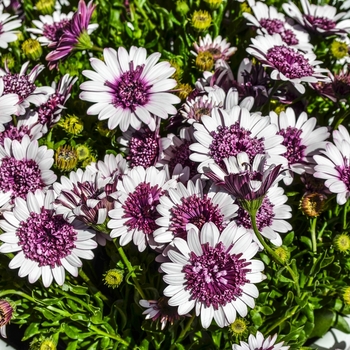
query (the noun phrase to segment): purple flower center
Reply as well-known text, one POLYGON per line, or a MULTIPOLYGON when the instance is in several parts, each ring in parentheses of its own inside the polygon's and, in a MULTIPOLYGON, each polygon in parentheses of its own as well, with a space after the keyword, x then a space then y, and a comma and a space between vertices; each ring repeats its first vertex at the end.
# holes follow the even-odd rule
POLYGON ((188 166, 190 169, 190 177, 196 176, 197 172, 197 167, 195 162, 189 159, 190 153, 191 155, 191 151, 189 148, 191 142, 186 140, 183 140, 183 142, 180 146, 176 147, 172 147, 171 152, 172 155, 169 162, 169 169, 171 174, 177 164, 181 164, 184 167, 188 166))
POLYGON ((18 128, 12 125, 8 125, 10 126, 4 131, 0 133, 0 143, 3 147, 5 138, 8 138, 12 140, 16 140, 21 142, 23 138, 25 135, 29 135, 30 133, 28 126, 22 126, 18 128))
POLYGON ((38 189, 42 189, 45 185, 41 178, 41 173, 40 169, 38 165, 35 161, 31 159, 27 160, 27 159, 18 160, 14 158, 5 157, 7 158, 3 158, 0 167, 0 190, 4 192, 12 192, 11 204, 17 196, 25 199, 28 192, 34 192, 38 189))
POLYGON ((41 105, 37 108, 38 118, 40 124, 44 125, 47 123, 51 124, 56 122, 55 118, 55 114, 61 110, 62 105, 63 105, 65 100, 65 96, 64 95, 59 93, 60 92, 55 92, 54 94, 50 95, 50 96, 47 102, 41 105))
MULTIPOLYGON (((0 35, 4 33, 3 29, 3 25, 1 22, 0 24, 0 35)), ((1 325, 0 324, 0 326, 1 326, 1 325)))
MULTIPOLYGON (((339 178, 346 186, 349 191, 350 189, 350 166, 344 165, 346 166, 342 166, 336 165, 335 168, 338 172, 340 176, 339 177, 339 178)), ((346 159, 344 159, 344 163, 347 164, 348 164, 348 160, 346 159)))
POLYGON ((65 28, 69 25, 70 21, 71 20, 65 19, 63 19, 59 22, 55 22, 51 24, 44 24, 43 29, 43 35, 51 41, 55 43, 58 42, 63 34, 65 28))
POLYGON ((130 161, 130 166, 133 167, 138 166, 142 166, 145 168, 155 165, 159 155, 159 144, 158 142, 159 136, 152 132, 148 130, 144 132, 135 132, 129 142, 129 153, 126 158, 126 159, 130 161))
POLYGON ((1 78, 3 78, 4 86, 4 94, 8 94, 13 93, 18 95, 21 102, 27 98, 36 88, 35 84, 29 81, 29 77, 27 75, 23 75, 15 74, 8 73, 1 78))
POLYGON ((297 45, 299 42, 295 34, 292 30, 288 29, 285 29, 284 22, 278 19, 272 19, 264 18, 260 20, 260 25, 267 30, 268 34, 272 35, 276 33, 280 34, 282 38, 282 40, 288 44, 289 45, 297 45))
POLYGON ((269 49, 266 56, 268 61, 276 68, 288 78, 292 79, 305 77, 313 75, 314 71, 313 67, 310 65, 308 60, 299 52, 291 48, 281 45, 283 46, 275 46, 269 49))
POLYGON ((200 229, 201 229, 204 224, 208 222, 213 222, 218 227, 220 231, 224 228, 223 221, 224 216, 221 212, 217 204, 213 204, 212 200, 205 195, 201 198, 194 194, 187 198, 181 198, 181 204, 176 204, 171 210, 172 215, 170 229, 176 237, 186 238, 187 235, 186 226, 189 222, 193 224, 200 229))
POLYGON ((329 30, 333 29, 336 27, 336 23, 332 20, 328 18, 324 17, 320 17, 309 15, 305 15, 305 17, 307 20, 311 25, 313 27, 319 28, 326 31, 329 30))
POLYGON ((223 306, 233 301, 238 297, 242 295, 242 287, 249 282, 246 278, 246 274, 251 270, 246 267, 251 264, 244 259, 240 259, 242 254, 234 255, 228 254, 232 246, 225 248, 221 241, 215 247, 211 247, 208 243, 202 244, 203 255, 198 256, 193 252, 191 252, 189 263, 182 268, 186 279, 186 290, 189 290, 191 294, 191 299, 196 299, 208 307, 212 306, 217 310, 219 306, 223 306))
POLYGON ((301 144, 301 136, 302 130, 298 129, 289 125, 287 129, 283 129, 277 133, 285 138, 282 143, 287 148, 287 152, 282 155, 288 159, 289 164, 294 164, 302 161, 305 155, 304 153, 306 146, 301 144))
POLYGON ((219 165, 225 169, 223 159, 232 156, 237 156, 238 153, 242 152, 246 152, 251 160, 256 156, 254 155, 265 153, 264 138, 259 139, 255 137, 251 137, 251 131, 241 128, 238 121, 229 127, 225 126, 219 126, 216 131, 209 132, 214 139, 209 147, 209 154, 215 161, 219 165))
MULTIPOLYGON (((261 232, 265 227, 269 227, 272 225, 274 216, 273 209, 274 205, 270 201, 266 195, 263 200, 262 204, 258 210, 256 216, 257 227, 261 232)), ((247 229, 252 229, 251 220, 249 214, 241 207, 239 206, 238 213, 236 220, 238 225, 245 227, 247 229)))
POLYGON ((40 214, 32 212, 28 218, 20 223, 20 227, 17 229, 16 234, 19 239, 19 243, 26 258, 39 263, 39 266, 50 266, 53 268, 61 265, 61 259, 69 255, 75 247, 74 241, 77 239, 77 233, 73 226, 64 220, 62 215, 53 215, 53 211, 42 208, 40 214))
POLYGON ((149 101, 149 91, 151 87, 148 83, 141 78, 142 73, 145 65, 140 65, 134 68, 132 60, 129 64, 130 70, 122 74, 114 83, 106 82, 105 85, 109 86, 114 90, 113 99, 113 103, 116 108, 121 107, 124 109, 128 109, 134 112, 138 106, 142 106, 146 105, 149 101))
POLYGON ((131 230, 136 229, 142 231, 146 234, 150 234, 159 227, 155 222, 160 216, 155 207, 159 204, 159 199, 163 192, 162 188, 159 188, 158 185, 152 186, 148 183, 142 182, 135 188, 134 192, 129 194, 127 199, 122 206, 124 210, 123 218, 129 218, 124 224, 131 230))

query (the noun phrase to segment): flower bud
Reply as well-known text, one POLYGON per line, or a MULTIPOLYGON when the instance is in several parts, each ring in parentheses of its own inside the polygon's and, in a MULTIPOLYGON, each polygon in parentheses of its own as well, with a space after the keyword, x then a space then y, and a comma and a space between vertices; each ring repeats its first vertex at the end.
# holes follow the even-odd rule
POLYGON ((24 53, 27 58, 34 61, 39 60, 43 52, 40 44, 39 41, 38 41, 34 39, 28 39, 24 41, 22 45, 22 49, 24 53))

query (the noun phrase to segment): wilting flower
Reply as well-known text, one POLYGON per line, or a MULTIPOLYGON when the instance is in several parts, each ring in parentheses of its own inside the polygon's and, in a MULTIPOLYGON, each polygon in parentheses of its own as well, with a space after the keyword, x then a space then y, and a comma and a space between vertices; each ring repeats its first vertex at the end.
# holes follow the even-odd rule
POLYGON ((2 299, 1 301, 0 299, 0 335, 5 338, 7 338, 6 331, 6 326, 10 321, 12 317, 14 310, 12 305, 6 300, 2 299))
MULTIPOLYGON (((96 5, 92 5, 92 1, 90 1, 87 6, 84 0, 80 0, 79 2, 77 11, 73 15, 69 23, 62 28, 63 33, 56 45, 54 51, 50 52, 46 57, 46 60, 49 61, 49 68, 51 69, 55 68, 62 59, 66 57, 75 49, 90 49, 93 45, 89 36, 92 28, 89 29, 89 24, 91 17, 96 5)), ((95 24, 93 29, 95 29, 99 26, 95 24)))
POLYGON ((169 189, 168 193, 160 197, 157 210, 162 216, 155 221, 161 228, 156 229, 153 234, 154 238, 157 243, 166 243, 170 242, 176 237, 186 238, 187 233, 186 228, 188 224, 192 224, 200 230, 206 222, 213 222, 219 230, 221 232, 236 214, 238 207, 234 202, 234 198, 227 193, 216 191, 209 191, 205 194, 201 180, 199 178, 196 182, 188 181, 187 188, 181 183, 177 183, 176 187, 169 189))
POLYGON ((33 192, 38 189, 43 189, 54 182, 57 177, 50 169, 53 163, 53 151, 44 146, 38 146, 38 140, 30 140, 29 135, 24 135, 21 141, 13 140, 6 138, 3 146, 0 146, 0 195, 10 193, 9 203, 13 204, 16 198, 26 199, 28 192, 33 192))
POLYGON ((195 51, 191 51, 192 54, 196 56, 202 52, 209 52, 212 56, 215 63, 219 59, 227 60, 236 52, 237 48, 235 47, 231 47, 231 45, 226 39, 222 39, 222 37, 218 36, 213 40, 209 33, 202 39, 200 36, 199 40, 199 44, 195 43, 193 44, 195 51))
POLYGON ((240 345, 233 345, 232 350, 258 350, 256 349, 263 350, 287 350, 291 347, 287 346, 283 346, 284 342, 282 342, 275 344, 277 338, 277 334, 271 337, 271 336, 265 339, 262 333, 258 331, 257 330, 256 336, 255 336, 251 334, 248 339, 248 343, 242 341, 241 340, 240 345))
POLYGON ((0 48, 6 49, 8 48, 8 44, 17 40, 17 36, 16 31, 13 30, 21 26, 21 20, 15 18, 19 17, 17 16, 12 16, 8 13, 3 13, 3 6, 0 5, 0 48))
POLYGON ((91 250, 98 245, 91 239, 95 235, 88 230, 82 222, 69 223, 63 219, 62 215, 57 215, 53 207, 54 195, 53 191, 49 191, 45 194, 41 189, 28 193, 26 200, 19 197, 15 199, 15 204, 13 210, 2 213, 5 220, 0 220, 0 226, 4 233, 0 235, 0 240, 4 242, 0 248, 1 253, 18 252, 8 265, 12 269, 20 268, 18 274, 20 278, 28 275, 29 283, 35 283, 41 275, 44 287, 49 287, 54 279, 61 286, 65 280, 65 269, 77 278, 79 268, 82 264, 80 257, 91 260, 94 256, 91 250))
POLYGON ((22 115, 26 113, 26 108, 28 108, 31 103, 37 106, 47 101, 47 95, 54 92, 54 91, 51 87, 45 86, 38 87, 34 84, 37 77, 44 68, 44 65, 37 64, 27 75, 28 66, 30 62, 29 61, 23 64, 19 73, 11 73, 5 64, 5 70, 0 68, 0 87, 3 86, 0 90, 3 89, 3 95, 11 94, 17 94, 19 99, 16 114, 18 115, 22 115))
POLYGON ((162 263, 161 268, 166 274, 163 278, 168 285, 164 291, 164 295, 170 297, 168 304, 172 306, 178 306, 178 315, 184 315, 188 313, 194 308, 197 316, 201 315, 201 323, 204 328, 208 328, 214 318, 219 327, 225 327, 235 321, 237 312, 241 317, 245 317, 248 312, 247 305, 253 309, 255 305, 254 298, 258 298, 259 292, 254 283, 261 282, 265 278, 261 271, 265 268, 260 260, 250 260, 258 252, 258 245, 252 241, 253 235, 243 228, 238 228, 233 220, 221 234, 214 223, 205 223, 200 232, 193 226, 189 227, 186 241, 181 238, 175 238, 167 254, 171 262, 162 263))
POLYGON ((122 247, 132 241, 138 248, 140 252, 144 251, 148 245, 155 247, 153 235, 154 230, 158 228, 156 221, 160 216, 156 209, 159 203, 159 199, 170 186, 177 181, 167 179, 165 170, 158 171, 155 167, 150 167, 146 169, 138 165, 132 169, 118 181, 115 208, 109 211, 108 214, 111 219, 107 224, 112 230, 110 234, 111 238, 120 237, 119 243, 122 247))
POLYGON ((130 125, 136 130, 140 129, 142 121, 154 132, 156 126, 155 116, 165 119, 171 114, 176 114, 176 108, 172 105, 181 101, 178 97, 168 91, 176 86, 176 81, 168 78, 176 71, 167 61, 156 64, 160 57, 160 53, 154 53, 146 59, 146 49, 132 46, 129 53, 121 46, 117 52, 111 48, 104 49, 104 62, 93 57, 90 61, 92 66, 97 72, 86 70, 82 73, 92 81, 82 83, 80 89, 84 90, 80 95, 81 99, 96 103, 88 109, 88 114, 97 114, 100 120, 108 119, 108 129, 115 129, 119 124, 121 131, 126 131, 130 125))
POLYGON ((303 14, 293 2, 286 3, 282 5, 284 10, 289 16, 297 21, 308 30, 327 36, 336 34, 341 35, 350 33, 350 19, 347 19, 347 12, 343 12, 337 13, 337 9, 335 7, 328 5, 320 5, 310 4, 308 0, 300 0, 303 10, 303 14))
POLYGON ((155 323, 155 321, 159 320, 161 324, 161 330, 163 330, 168 322, 172 325, 177 320, 181 319, 181 317, 178 313, 176 307, 170 306, 168 303, 169 298, 165 297, 162 297, 157 300, 139 300, 139 304, 146 309, 142 314, 145 315, 145 319, 152 319, 155 323))
POLYGON ((335 145, 330 142, 326 144, 326 149, 320 152, 324 155, 315 155, 314 159, 316 162, 314 177, 318 178, 325 179, 325 186, 333 193, 337 194, 337 203, 342 206, 350 196, 350 181, 349 177, 350 165, 350 138, 349 133, 344 126, 339 125, 338 130, 333 131, 333 137, 335 145))
POLYGON ((252 44, 245 50, 250 54, 254 56, 266 66, 272 68, 271 78, 275 80, 290 81, 300 93, 305 93, 305 88, 301 83, 305 82, 310 83, 316 83, 320 81, 328 81, 329 78, 321 74, 329 70, 317 67, 321 62, 316 60, 316 55, 313 53, 305 53, 286 44, 278 34, 273 35, 260 35, 255 38, 252 38, 252 44))

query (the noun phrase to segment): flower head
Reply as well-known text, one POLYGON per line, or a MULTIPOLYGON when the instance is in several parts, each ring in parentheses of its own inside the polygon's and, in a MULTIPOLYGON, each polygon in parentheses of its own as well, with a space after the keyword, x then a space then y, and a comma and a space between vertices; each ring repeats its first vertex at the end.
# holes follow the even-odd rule
POLYGON ((242 341, 241 340, 240 345, 233 345, 232 349, 235 350, 287 350, 291 347, 287 346, 283 346, 284 342, 282 342, 275 344, 277 338, 277 334, 273 335, 275 336, 270 336, 265 339, 262 333, 258 331, 257 330, 256 336, 255 336, 251 334, 248 339, 248 343, 242 341))
POLYGON ((84 224, 80 222, 67 223, 62 216, 56 214, 53 207, 54 197, 53 190, 45 193, 41 190, 28 193, 26 200, 19 197, 15 199, 15 203, 12 211, 7 211, 3 213, 4 220, 0 220, 0 226, 4 233, 0 235, 0 240, 4 242, 0 248, 0 253, 18 252, 8 265, 12 269, 20 268, 18 274, 21 278, 28 275, 29 283, 35 283, 41 275, 44 286, 49 287, 54 279, 60 285, 64 284, 66 270, 76 277, 78 273, 78 269, 82 264, 80 257, 91 260, 93 256, 92 250, 98 245, 91 239, 95 235, 88 230, 84 224))
POLYGON ((10 321, 14 312, 13 306, 11 304, 8 300, 1 299, 0 302, 0 335, 5 338, 7 338, 6 331, 6 326, 10 321))
POLYGON ((168 303, 172 306, 178 306, 178 313, 183 316, 195 308, 197 316, 201 315, 201 323, 204 328, 208 328, 214 318, 219 327, 227 326, 235 321, 237 312, 241 317, 245 317, 248 312, 247 304, 252 309, 255 305, 254 298, 258 297, 259 293, 254 283, 261 282, 265 276, 260 272, 265 268, 260 260, 250 260, 258 251, 258 245, 252 241, 253 235, 242 228, 237 228, 235 222, 231 222, 221 234, 214 223, 206 223, 200 231, 194 227, 189 227, 186 241, 181 238, 175 238, 168 252, 168 256, 171 262, 162 263, 161 268, 166 274, 163 278, 168 285, 164 291, 164 295, 170 297, 168 303))
POLYGON ((20 19, 15 19, 19 16, 12 16, 8 13, 3 13, 3 8, 4 7, 0 6, 0 48, 4 49, 8 49, 8 44, 17 40, 17 36, 15 29, 20 27, 22 23, 20 19))
POLYGON ((81 99, 96 103, 88 109, 88 114, 97 114, 100 120, 108 119, 108 127, 114 130, 119 124, 121 131, 126 131, 130 125, 136 130, 140 129, 142 121, 154 132, 156 125, 156 120, 155 116, 165 119, 171 114, 175 114, 177 109, 172 105, 181 101, 178 97, 168 91, 176 86, 176 80, 168 79, 176 70, 167 62, 156 63, 160 57, 160 53, 154 53, 147 58, 145 49, 132 46, 129 53, 121 46, 116 53, 115 49, 108 48, 104 49, 104 62, 95 58, 90 59, 91 64, 96 71, 83 71, 83 75, 93 80, 80 85, 83 91, 80 95, 81 99))

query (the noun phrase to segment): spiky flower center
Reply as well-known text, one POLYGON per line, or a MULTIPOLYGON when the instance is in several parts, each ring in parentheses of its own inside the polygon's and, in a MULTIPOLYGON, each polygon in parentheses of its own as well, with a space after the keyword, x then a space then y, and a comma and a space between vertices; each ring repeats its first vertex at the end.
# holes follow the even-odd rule
POLYGON ((309 63, 309 61, 305 58, 303 54, 292 48, 282 45, 280 46, 275 46, 269 49, 266 56, 267 59, 274 67, 288 78, 293 79, 305 77, 313 75, 314 71, 313 67, 309 63))
POLYGON ((263 138, 252 137, 250 131, 240 127, 238 120, 236 123, 230 126, 219 126, 216 131, 209 132, 214 139, 209 147, 209 154, 215 161, 219 165, 225 169, 223 159, 232 156, 237 156, 238 153, 242 152, 246 152, 251 160, 255 157, 256 154, 261 154, 265 153, 264 140, 263 138))
POLYGON ((132 136, 129 142, 129 153, 126 158, 130 161, 130 166, 133 167, 138 166, 142 166, 145 168, 155 165, 156 162, 159 155, 159 150, 158 135, 149 130, 142 132, 135 132, 132 136))
POLYGON ((154 230, 158 228, 157 224, 155 222, 160 216, 155 207, 159 204, 159 199, 163 192, 162 188, 158 187, 158 185, 152 186, 148 183, 142 181, 135 189, 133 193, 129 193, 128 197, 122 206, 124 213, 123 217, 128 219, 125 223, 129 230, 133 230, 136 229, 145 233, 146 234, 151 234, 154 230))
POLYGON ((41 266, 49 266, 53 268, 61 265, 61 259, 69 255, 75 247, 74 243, 77 238, 77 233, 73 226, 64 220, 62 215, 54 215, 52 210, 42 208, 40 213, 31 212, 29 217, 26 220, 21 222, 16 234, 19 240, 18 245, 20 245, 24 254, 27 259, 37 262, 41 266))
POLYGON ((302 137, 301 139, 302 130, 294 127, 288 126, 287 129, 282 129, 277 133, 285 138, 282 143, 287 149, 286 153, 284 153, 284 157, 288 159, 289 164, 294 164, 300 162, 304 159, 306 146, 302 144, 302 137))
MULTIPOLYGON (((337 165, 335 167, 339 174, 339 178, 346 186, 349 191, 350 189, 350 166, 348 165, 341 166, 337 165)), ((345 164, 348 164, 348 160, 345 159, 345 164)))
POLYGON ((183 143, 180 145, 171 149, 171 155, 172 153, 169 163, 169 169, 171 174, 177 164, 181 164, 184 167, 188 166, 190 169, 190 177, 196 176, 197 172, 197 167, 196 163, 189 158, 191 151, 189 148, 191 142, 183 139, 183 143))
POLYGON ((250 263, 240 257, 243 254, 231 255, 229 252, 232 247, 225 248, 223 243, 219 242, 215 247, 211 247, 208 243, 202 244, 203 255, 198 256, 193 252, 191 252, 189 263, 182 268, 185 274, 186 284, 186 290, 189 290, 192 299, 196 299, 207 307, 213 306, 216 311, 220 306, 224 306, 243 294, 243 287, 248 281, 245 275, 250 271, 249 267, 250 263))
POLYGON ((120 107, 124 109, 128 109, 134 112, 138 106, 142 106, 146 105, 149 101, 149 91, 151 87, 141 76, 144 69, 144 65, 138 65, 135 69, 134 67, 133 60, 129 64, 129 71, 123 73, 116 81, 112 83, 107 81, 105 84, 113 89, 114 92, 113 97, 113 104, 116 108, 120 107))
POLYGON ((42 189, 45 185, 41 177, 41 172, 38 164, 34 160, 30 159, 29 160, 25 159, 18 160, 14 158, 7 157, 2 159, 0 167, 0 190, 3 192, 11 192, 11 203, 13 203, 14 199, 18 197, 25 199, 28 192, 34 192, 38 189, 42 189))
POLYGON ((283 41, 287 43, 289 45, 297 45, 299 42, 295 34, 292 30, 288 29, 285 28, 284 22, 278 19, 274 19, 264 18, 260 20, 260 25, 267 30, 268 34, 272 35, 276 33, 281 35, 283 41))
POLYGON ((29 130, 28 126, 23 126, 17 127, 13 125, 9 125, 7 129, 4 131, 0 133, 0 143, 3 147, 5 138, 8 138, 12 140, 16 140, 20 142, 21 142, 24 136, 30 134, 30 130, 29 130))
POLYGON ((20 75, 16 73, 14 74, 8 73, 2 77, 4 84, 4 94, 8 94, 13 93, 18 95, 21 102, 27 98, 36 88, 35 84, 31 82, 30 81, 28 76, 26 75, 20 75))
POLYGON ((325 31, 327 31, 335 28, 337 23, 330 19, 325 17, 321 17, 309 15, 305 15, 305 17, 310 24, 314 27, 319 28, 325 31))
POLYGON ((190 223, 201 229, 204 224, 208 222, 213 222, 218 227, 220 231, 224 228, 223 221, 224 216, 221 212, 218 205, 213 203, 212 200, 205 195, 202 198, 194 194, 186 198, 185 197, 181 198, 181 204, 176 204, 171 210, 171 216, 172 214, 170 229, 176 236, 184 238, 187 236, 186 225, 190 223))
POLYGON ((63 19, 59 22, 55 22, 51 24, 49 24, 45 23, 43 27, 43 35, 51 41, 56 43, 57 42, 58 42, 63 34, 65 28, 70 25, 70 20, 68 19, 63 19))

